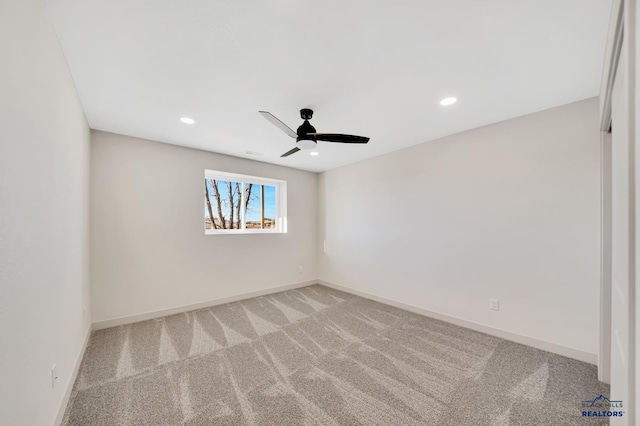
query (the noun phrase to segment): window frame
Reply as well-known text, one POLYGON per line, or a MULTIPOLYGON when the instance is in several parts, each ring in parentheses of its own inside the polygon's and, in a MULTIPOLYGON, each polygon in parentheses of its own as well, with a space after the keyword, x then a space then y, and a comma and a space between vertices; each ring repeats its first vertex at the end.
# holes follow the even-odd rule
MULTIPOLYGON (((241 229, 204 229, 205 235, 255 234, 276 234, 287 233, 287 182, 283 180, 213 170, 205 168, 203 184, 207 185, 206 179, 211 179, 236 182, 240 182, 242 186, 241 193, 241 229), (246 209, 245 186, 247 183, 275 187, 276 210, 275 215, 275 228, 271 229, 246 229, 246 209)), ((204 217, 206 220, 207 216, 205 213, 204 217)), ((206 198, 205 201, 204 199, 206 209, 206 198)))

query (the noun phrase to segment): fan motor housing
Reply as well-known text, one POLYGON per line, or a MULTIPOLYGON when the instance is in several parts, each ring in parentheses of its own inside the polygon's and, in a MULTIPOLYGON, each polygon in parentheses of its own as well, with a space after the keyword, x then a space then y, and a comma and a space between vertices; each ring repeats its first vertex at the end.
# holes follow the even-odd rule
POLYGON ((298 127, 297 132, 296 145, 298 148, 307 150, 316 148, 317 143, 315 134, 316 130, 309 122, 306 118, 302 125, 298 127))
POLYGON ((299 126, 297 130, 297 141, 299 141, 305 139, 310 139, 315 141, 316 139, 314 135, 310 135, 310 134, 314 134, 316 133, 316 129, 310 124, 308 120, 305 120, 302 125, 299 126))

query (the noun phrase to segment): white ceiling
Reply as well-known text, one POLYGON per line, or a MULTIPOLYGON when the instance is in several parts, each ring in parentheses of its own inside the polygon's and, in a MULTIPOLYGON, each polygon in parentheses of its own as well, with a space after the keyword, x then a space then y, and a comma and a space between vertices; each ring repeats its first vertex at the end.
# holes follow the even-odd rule
POLYGON ((243 0, 45 0, 92 128, 238 156, 313 171, 323 171, 468 129, 598 95, 610 4, 610 0, 406 0, 400 1, 364 0, 243 0), (295 142, 263 118, 257 110, 268 110, 295 130, 301 122, 298 111, 305 106, 316 110, 312 122, 318 131, 370 136, 370 144, 357 146, 319 142, 317 158, 303 151, 284 159, 278 156, 292 148, 295 142), (440 98, 458 96, 459 102, 449 108, 438 105, 440 98), (181 116, 193 117, 197 124, 189 126, 178 121, 181 116), (258 157, 246 154, 246 150, 265 154, 258 157))

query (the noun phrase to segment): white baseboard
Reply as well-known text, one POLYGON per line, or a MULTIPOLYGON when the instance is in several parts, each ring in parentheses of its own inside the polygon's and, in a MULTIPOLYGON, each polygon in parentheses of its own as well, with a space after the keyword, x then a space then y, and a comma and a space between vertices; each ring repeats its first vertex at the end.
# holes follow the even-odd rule
POLYGON ((90 325, 86 331, 84 341, 82 346, 77 356, 73 371, 68 380, 62 402, 58 410, 58 413, 55 420, 54 426, 60 425, 63 419, 67 405, 69 401, 74 385, 76 381, 83 358, 88 344, 92 329, 90 325))
POLYGON ((298 288, 309 286, 317 283, 317 280, 307 281, 260 290, 212 300, 205 301, 187 305, 127 316, 94 322, 92 326, 92 330, 97 330, 128 324, 166 316, 228 303, 251 298, 298 288))
POLYGON ((476 323, 456 317, 425 309, 412 305, 390 299, 322 280, 317 280, 319 284, 349 293, 382 303, 415 313, 436 319, 504 339, 581 361, 596 365, 597 363, 597 354, 595 354, 526 336, 485 325, 476 323))

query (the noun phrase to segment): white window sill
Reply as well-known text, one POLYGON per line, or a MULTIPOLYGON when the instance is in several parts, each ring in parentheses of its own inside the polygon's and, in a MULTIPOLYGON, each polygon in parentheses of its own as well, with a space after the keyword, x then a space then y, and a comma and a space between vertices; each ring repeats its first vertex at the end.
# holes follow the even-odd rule
POLYGON ((205 230, 205 235, 214 235, 247 234, 285 234, 285 232, 278 230, 264 230, 256 229, 246 230, 230 229, 228 230, 205 230))

